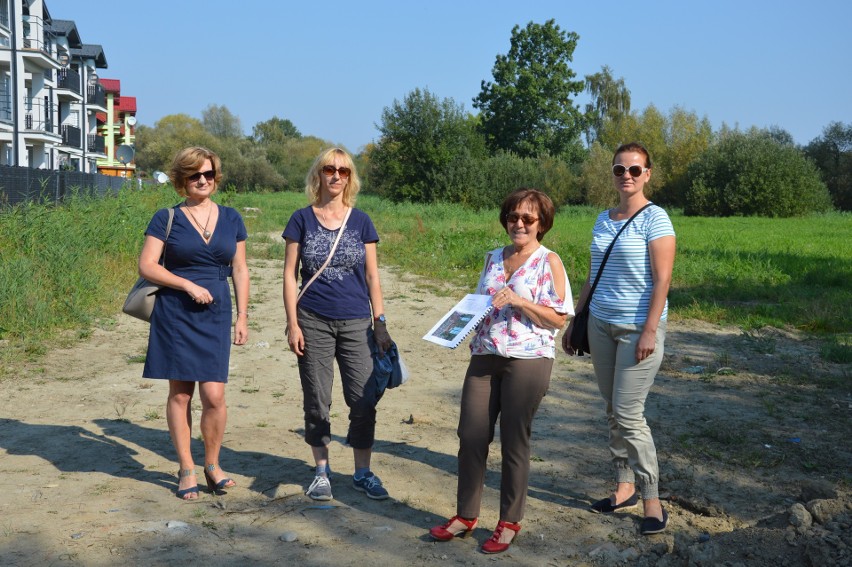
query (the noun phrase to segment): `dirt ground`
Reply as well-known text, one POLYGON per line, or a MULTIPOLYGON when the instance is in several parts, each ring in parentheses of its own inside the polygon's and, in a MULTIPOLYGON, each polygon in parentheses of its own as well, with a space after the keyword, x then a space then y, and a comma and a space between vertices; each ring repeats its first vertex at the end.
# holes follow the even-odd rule
MULTIPOLYGON (((852 565, 850 486, 852 411, 848 368, 821 362, 815 343, 794 334, 773 330, 749 333, 694 321, 670 321, 666 360, 646 406, 661 461, 661 484, 670 518, 668 531, 648 538, 638 535, 641 507, 605 517, 587 512, 588 504, 607 495, 612 487, 603 412, 588 360, 558 355, 549 391, 534 422, 532 469, 524 527, 508 553, 490 557, 477 552, 498 520, 499 442, 493 443, 480 524, 471 537, 444 543, 431 542, 427 529, 454 513, 458 407, 461 381, 469 357, 466 345, 449 351, 420 338, 466 290, 439 296, 424 289, 417 278, 383 269, 388 326, 412 375, 408 383, 387 393, 380 403, 373 467, 391 493, 391 500, 375 502, 351 488, 352 452, 344 443, 348 412, 336 387, 331 458, 334 501, 317 504, 302 493, 313 476, 309 450, 302 438, 301 394, 295 357, 285 348, 280 261, 252 261, 251 337, 246 347, 233 347, 231 377, 227 390, 229 417, 220 464, 239 485, 219 495, 203 492, 198 502, 185 503, 174 497, 177 469, 165 419, 166 383, 140 378, 148 325, 119 314, 72 348, 51 350, 39 364, 22 364, 0 386, 0 566, 225 565, 625 565, 852 565)), ((197 464, 203 460, 201 441, 195 442, 197 464)))

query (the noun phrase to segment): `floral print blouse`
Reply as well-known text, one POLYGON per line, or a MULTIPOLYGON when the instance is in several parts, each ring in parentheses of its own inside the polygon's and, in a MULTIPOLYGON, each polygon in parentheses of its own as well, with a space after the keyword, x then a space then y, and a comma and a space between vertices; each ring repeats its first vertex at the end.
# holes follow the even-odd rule
MULTIPOLYGON (((502 357, 527 359, 555 357, 555 338, 559 329, 542 328, 538 326, 519 310, 509 306, 492 310, 477 328, 470 345, 472 355, 494 354, 502 357)), ((492 295, 507 286, 520 297, 541 305, 549 306, 559 313, 574 315, 570 285, 565 274, 567 304, 558 296, 553 283, 553 276, 548 256, 552 252, 541 245, 512 276, 507 283, 503 260, 504 247, 498 248, 488 253, 476 293, 492 295)))

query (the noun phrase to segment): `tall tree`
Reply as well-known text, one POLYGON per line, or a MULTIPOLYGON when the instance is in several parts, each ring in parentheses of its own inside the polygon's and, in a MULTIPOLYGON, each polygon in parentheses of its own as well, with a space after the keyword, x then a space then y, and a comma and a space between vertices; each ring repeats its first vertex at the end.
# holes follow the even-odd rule
POLYGON ((202 111, 202 122, 206 130, 215 136, 224 139, 241 138, 244 136, 240 119, 229 111, 227 107, 212 104, 202 111))
POLYGON ((809 143, 804 149, 805 154, 814 161, 819 169, 831 195, 835 207, 844 211, 852 211, 852 123, 846 124, 839 122, 833 122, 824 128, 822 135, 809 143))
POLYGON ((419 202, 432 202, 441 198, 441 187, 435 183, 435 177, 453 161, 472 154, 483 158, 486 152, 481 138, 475 131, 474 122, 452 98, 440 99, 428 90, 418 88, 406 95, 402 101, 395 100, 391 106, 383 109, 381 123, 376 125, 382 136, 369 154, 371 189, 394 200, 409 200, 419 202))
POLYGON ((262 145, 280 144, 289 138, 301 138, 301 133, 290 120, 281 118, 276 116, 268 120, 256 124, 253 128, 253 139, 258 143, 262 145))
POLYGON ((273 168, 267 160, 263 149, 248 138, 221 137, 213 134, 198 119, 182 114, 164 116, 158 121, 153 128, 141 127, 137 130, 137 164, 139 168, 150 173, 156 170, 167 171, 174 157, 179 150, 188 146, 205 146, 218 153, 222 160, 222 167, 224 175, 223 188, 233 188, 238 191, 246 191, 254 189, 282 189, 286 182, 273 168))
POLYGON ((217 140, 203 125, 198 119, 185 114, 166 115, 156 122, 154 127, 140 126, 136 132, 136 164, 140 170, 150 173, 156 170, 165 171, 170 167, 172 160, 178 151, 184 147, 201 145, 216 150, 217 140))
POLYGON ((579 36, 573 32, 565 32, 551 19, 543 24, 529 23, 522 30, 517 24, 512 31, 510 50, 506 55, 498 55, 492 71, 494 82, 482 81, 480 94, 474 99, 473 105, 481 111, 481 130, 491 151, 508 150, 523 156, 536 156, 541 154, 562 155, 576 158, 580 149, 580 135, 584 128, 583 115, 572 99, 583 90, 584 82, 575 80, 576 73, 569 67, 579 36))
POLYGON ((630 113, 631 103, 630 91, 626 87, 623 78, 615 79, 612 74, 612 69, 608 66, 604 66, 601 72, 586 76, 585 89, 591 97, 591 102, 586 105, 586 140, 590 147, 598 138, 605 121, 615 122, 630 113))

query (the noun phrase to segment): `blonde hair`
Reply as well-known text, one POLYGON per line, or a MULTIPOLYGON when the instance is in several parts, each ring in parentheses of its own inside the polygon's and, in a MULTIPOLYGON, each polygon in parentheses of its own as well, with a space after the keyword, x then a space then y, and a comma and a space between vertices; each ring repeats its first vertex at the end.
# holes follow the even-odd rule
POLYGON ((350 207, 354 206, 357 195, 360 190, 360 180, 354 162, 351 157, 345 150, 338 148, 331 148, 321 152, 312 165, 305 179, 305 193, 313 205, 319 204, 321 193, 321 185, 322 167, 333 163, 335 157, 341 158, 345 167, 350 168, 350 175, 344 188, 342 197, 344 205, 350 207))
POLYGON ((223 176, 221 169, 221 161, 217 154, 211 150, 203 147, 188 147, 179 151, 174 159, 169 173, 169 177, 177 193, 183 197, 187 196, 186 190, 187 178, 198 171, 205 161, 209 159, 215 174, 214 180, 215 184, 213 194, 217 191, 223 176))

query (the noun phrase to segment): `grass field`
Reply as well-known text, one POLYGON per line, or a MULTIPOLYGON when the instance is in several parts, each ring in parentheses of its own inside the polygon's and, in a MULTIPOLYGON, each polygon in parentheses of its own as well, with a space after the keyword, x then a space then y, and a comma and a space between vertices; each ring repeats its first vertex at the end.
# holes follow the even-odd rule
MULTIPOLYGON (((824 356, 837 362, 851 362, 850 329, 852 310, 852 215, 836 214, 789 219, 741 218, 694 218, 671 213, 679 242, 669 306, 671 319, 694 318, 751 329, 767 326, 790 327, 819 335, 825 342, 824 356)), ((180 201, 170 187, 157 190, 125 191, 115 198, 99 200, 72 199, 61 207, 30 205, 0 212, 0 345, 1 357, 23 351, 37 355, 58 337, 79 338, 95 323, 107 324, 117 316, 127 290, 136 278, 136 262, 147 223, 156 209, 180 201)), ((395 204, 363 194, 357 205, 371 215, 380 235, 379 262, 424 276, 424 285, 434 282, 434 289, 461 296, 474 286, 486 251, 509 241, 498 221, 497 210, 474 212, 452 205, 395 204)), ((250 235, 249 258, 283 258, 283 246, 279 236, 292 211, 307 204, 302 193, 250 194, 220 193, 215 200, 243 211, 250 235)), ((544 243, 563 257, 575 295, 588 274, 590 230, 598 211, 588 208, 562 209, 544 243)))

